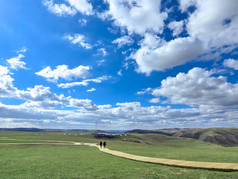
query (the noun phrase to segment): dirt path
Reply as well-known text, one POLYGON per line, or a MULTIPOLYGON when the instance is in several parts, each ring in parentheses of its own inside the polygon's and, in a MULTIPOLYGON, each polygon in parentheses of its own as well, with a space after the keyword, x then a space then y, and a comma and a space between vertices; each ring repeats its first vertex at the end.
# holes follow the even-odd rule
MULTIPOLYGON (((118 151, 107 149, 109 148, 100 148, 97 144, 93 143, 81 143, 69 141, 70 142, 61 143, 64 141, 54 141, 54 143, 49 143, 49 140, 47 140, 47 143, 39 143, 40 142, 34 143, 0 143, 0 145, 83 145, 97 147, 100 151, 116 156, 120 157, 137 161, 152 163, 162 164, 165 165, 181 167, 190 168, 194 168, 209 169, 213 170, 232 171, 238 171, 238 163, 225 163, 207 162, 203 162, 191 161, 181 160, 165 159, 161 158, 147 157, 130 154, 118 151)), ((43 140, 39 140, 41 141, 43 142, 43 140)))
POLYGON ((151 163, 154 163, 166 165, 181 167, 190 168, 198 168, 215 170, 230 171, 238 171, 238 163, 225 163, 207 162, 201 162, 193 161, 179 160, 167 159, 159 158, 147 157, 130 154, 113 150, 112 150, 105 148, 101 148, 98 146, 94 144, 90 144, 99 148, 100 151, 113 155, 124 158, 133 160, 151 163))

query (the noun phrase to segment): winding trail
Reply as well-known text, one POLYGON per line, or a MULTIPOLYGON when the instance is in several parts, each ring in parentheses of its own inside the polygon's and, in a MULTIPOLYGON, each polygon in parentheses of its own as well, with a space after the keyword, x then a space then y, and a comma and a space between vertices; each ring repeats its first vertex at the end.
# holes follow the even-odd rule
POLYGON ((209 170, 233 171, 238 171, 238 163, 225 163, 207 162, 203 162, 191 161, 181 160, 165 159, 161 158, 147 157, 130 154, 118 151, 107 149, 109 148, 100 148, 98 145, 94 144, 90 144, 84 143, 84 145, 94 145, 94 146, 99 148, 100 151, 116 156, 120 157, 137 161, 152 163, 167 165, 172 166, 188 168, 211 169, 209 170))
MULTIPOLYGON (((45 141, 46 143, 41 143, 45 140, 39 140, 42 142, 28 143, 0 143, 0 145, 83 145, 97 147, 100 151, 116 156, 132 160, 150 163, 161 164, 171 166, 181 167, 188 168, 196 168, 213 170, 228 171, 238 171, 238 163, 226 163, 206 162, 201 162, 193 161, 179 160, 167 159, 150 157, 140 156, 126 153, 118 151, 107 149, 109 148, 100 148, 100 146, 94 143, 82 143, 70 141, 60 141, 52 140, 53 144, 48 142, 52 142, 49 140, 45 141)), ((30 141, 32 141, 33 140, 28 140, 30 141)), ((26 141, 28 141, 27 140, 23 140, 26 141)))

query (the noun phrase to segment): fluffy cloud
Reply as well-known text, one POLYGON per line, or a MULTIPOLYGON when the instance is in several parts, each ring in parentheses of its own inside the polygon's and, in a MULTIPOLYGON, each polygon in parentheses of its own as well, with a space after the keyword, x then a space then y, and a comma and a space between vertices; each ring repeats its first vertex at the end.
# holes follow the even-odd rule
POLYGON ((10 65, 11 70, 12 69, 15 69, 16 70, 20 68, 25 69, 26 69, 25 65, 27 64, 23 61, 20 60, 25 57, 23 54, 19 54, 18 56, 7 60, 7 61, 10 65))
POLYGON ((87 79, 80 82, 65 83, 61 83, 57 85, 58 87, 65 88, 70 88, 76 86, 88 86, 89 82, 98 83, 102 83, 100 82, 110 79, 108 78, 112 78, 109 76, 105 76, 107 75, 93 79, 87 79))
POLYGON ((69 70, 67 65, 60 65, 56 67, 57 68, 53 70, 49 67, 47 67, 40 71, 36 73, 36 74, 45 78, 49 81, 58 82, 56 81, 60 78, 70 81, 73 79, 86 78, 90 75, 89 72, 89 66, 83 66, 81 65, 77 67, 69 70))
POLYGON ((178 36, 183 30, 184 21, 173 21, 169 23, 168 26, 173 32, 173 36, 178 36))
POLYGON ((82 12, 80 13, 87 15, 92 15, 93 13, 93 8, 91 4, 90 4, 88 0, 67 0, 71 6, 75 8, 78 12, 82 12))
POLYGON ((227 60, 224 60, 223 64, 225 67, 234 68, 232 69, 238 70, 238 60, 230 59, 226 59, 227 60))
POLYGON ((187 104, 185 105, 204 107, 211 109, 237 109, 238 105, 238 101, 236 100, 238 97, 238 84, 232 84, 227 82, 225 77, 221 76, 216 77, 212 76, 213 72, 209 71, 199 68, 192 68, 187 74, 183 73, 179 73, 176 77, 168 77, 161 82, 161 86, 153 90, 152 94, 159 97, 160 96, 167 97, 169 101, 175 104, 187 104))
POLYGON ((230 0, 226 1, 220 0, 197 0, 195 4, 196 8, 195 12, 191 14, 188 20, 187 26, 187 30, 190 36, 195 37, 199 39, 204 42, 206 46, 210 47, 221 47, 224 45, 232 45, 237 43, 238 35, 238 4, 236 0, 230 0))
POLYGON ((72 36, 68 34, 67 36, 66 34, 64 38, 70 41, 72 44, 79 45, 86 49, 91 49, 92 47, 90 44, 85 42, 85 36, 83 36, 85 35, 75 34, 72 36))
MULTIPOLYGON (((148 45, 141 43, 141 47, 132 57, 138 63, 138 72, 147 74, 148 75, 153 71, 160 71, 184 64, 189 61, 197 59, 214 59, 214 56, 219 57, 220 53, 226 53, 227 47, 231 50, 237 47, 238 31, 238 3, 234 0, 230 0, 225 2, 221 0, 196 0, 190 1, 184 0, 180 0, 180 7, 182 11, 188 13, 188 18, 178 22, 174 21, 170 22, 168 26, 173 31, 173 35, 176 36, 183 30, 183 22, 185 22, 185 29, 188 33, 188 37, 178 37, 170 41, 161 43, 160 39, 154 39, 155 42, 158 41, 158 45, 152 48, 148 45), (195 7, 195 11, 189 14, 186 9, 193 5, 195 7), (202 56, 206 54, 203 58, 202 56)), ((145 42, 146 37, 144 39, 145 42)))
POLYGON ((160 99, 158 98, 153 98, 148 101, 151 103, 159 103, 160 101, 160 99))
POLYGON ((49 11, 60 16, 65 15, 70 15, 74 16, 77 12, 79 12, 86 15, 92 15, 93 13, 93 9, 91 4, 86 0, 64 0, 70 5, 62 4, 57 4, 52 0, 44 0, 43 3, 43 5, 47 7, 49 11))
POLYGON ((101 17, 108 18, 114 20, 114 24, 121 27, 121 28, 125 28, 127 29, 129 33, 133 33, 144 34, 145 32, 149 32, 162 33, 164 26, 164 21, 167 17, 167 13, 165 12, 160 12, 161 6, 161 0, 129 0, 131 1, 125 0, 106 0, 106 1, 109 5, 109 10, 105 12, 104 13, 101 17))
POLYGON ((135 42, 134 41, 130 36, 123 36, 119 38, 118 38, 111 42, 114 44, 117 44, 118 45, 118 49, 119 48, 125 45, 131 45, 135 42))
POLYGON ((11 76, 11 74, 8 68, 0 65, 0 97, 5 97, 14 95, 15 90, 16 90, 12 83, 14 80, 11 76))
MULTIPOLYGON (((74 103, 76 105, 73 107, 79 107, 89 110, 95 109, 96 111, 96 106, 92 101, 85 99, 75 99, 71 97, 66 97, 62 94, 58 95, 54 93, 50 90, 50 87, 46 87, 41 85, 37 85, 32 88, 27 88, 27 90, 20 90, 15 87, 14 87, 13 83, 14 79, 11 76, 11 74, 8 68, 0 65, 0 97, 9 98, 13 98, 17 99, 26 100, 26 102, 20 106, 23 107, 31 107, 52 108, 56 108, 59 104, 64 105, 68 105, 73 106, 74 103), (75 102, 80 102, 80 106, 78 103, 75 102)), ((94 79, 90 80, 99 83, 107 77, 100 77, 102 78, 94 79)))
POLYGON ((60 16, 65 15, 72 15, 72 16, 76 14, 77 13, 76 9, 75 9, 72 7, 68 6, 65 4, 56 4, 52 1, 54 0, 44 0, 43 3, 43 5, 47 7, 49 11, 60 16))
POLYGON ((27 88, 27 91, 19 90, 16 91, 16 95, 18 98, 33 101, 60 101, 60 98, 55 93, 51 92, 49 87, 45 87, 41 85, 37 85, 33 87, 35 88, 27 88))
POLYGON ((160 71, 174 67, 178 65, 184 64, 186 62, 196 58, 199 54, 203 53, 204 51, 201 41, 198 41, 200 40, 189 37, 185 37, 187 38, 179 38, 175 39, 163 44, 160 48, 152 49, 147 46, 143 46, 135 53, 133 57, 136 61, 138 65, 138 71, 142 73, 146 73, 148 75, 154 70, 160 71))
POLYGON ((69 101, 69 105, 72 107, 77 107, 81 108, 82 107, 86 109, 87 110, 94 111, 98 109, 98 108, 91 100, 87 99, 70 99, 69 101))

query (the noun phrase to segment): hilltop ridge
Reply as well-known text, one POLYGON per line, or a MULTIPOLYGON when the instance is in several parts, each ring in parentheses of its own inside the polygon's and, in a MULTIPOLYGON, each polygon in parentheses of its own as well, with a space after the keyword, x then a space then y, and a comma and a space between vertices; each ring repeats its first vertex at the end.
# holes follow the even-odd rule
POLYGON ((238 128, 218 128, 198 129, 200 128, 192 129, 188 128, 184 129, 173 128, 175 129, 167 129, 149 130, 137 129, 125 132, 128 133, 148 134, 151 133, 165 135, 167 136, 180 137, 190 138, 198 140, 202 140, 202 141, 216 144, 221 145, 226 147, 237 146, 238 146, 238 128))

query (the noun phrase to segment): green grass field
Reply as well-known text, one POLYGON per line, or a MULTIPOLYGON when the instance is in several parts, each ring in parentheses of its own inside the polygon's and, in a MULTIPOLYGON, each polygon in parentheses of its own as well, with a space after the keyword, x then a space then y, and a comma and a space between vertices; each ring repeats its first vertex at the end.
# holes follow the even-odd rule
MULTIPOLYGON (((170 178, 238 178, 238 172, 227 172, 198 169, 191 169, 167 166, 134 161, 117 157, 101 152, 96 147, 82 146, 70 146, 50 145, 51 141, 44 140, 53 140, 52 143, 70 143, 70 141, 79 142, 87 142, 96 143, 103 139, 98 139, 94 138, 93 134, 87 133, 40 133, 36 132, 32 133, 24 132, 0 132, 0 143, 46 143, 43 145, 0 145, 0 178, 80 178, 170 178)), ((155 134, 131 134, 126 136, 124 135, 114 139, 107 139, 108 148, 133 154, 155 157, 199 161, 224 162, 238 163, 238 147, 223 147, 216 145, 190 139, 176 138, 168 137, 155 134)))

